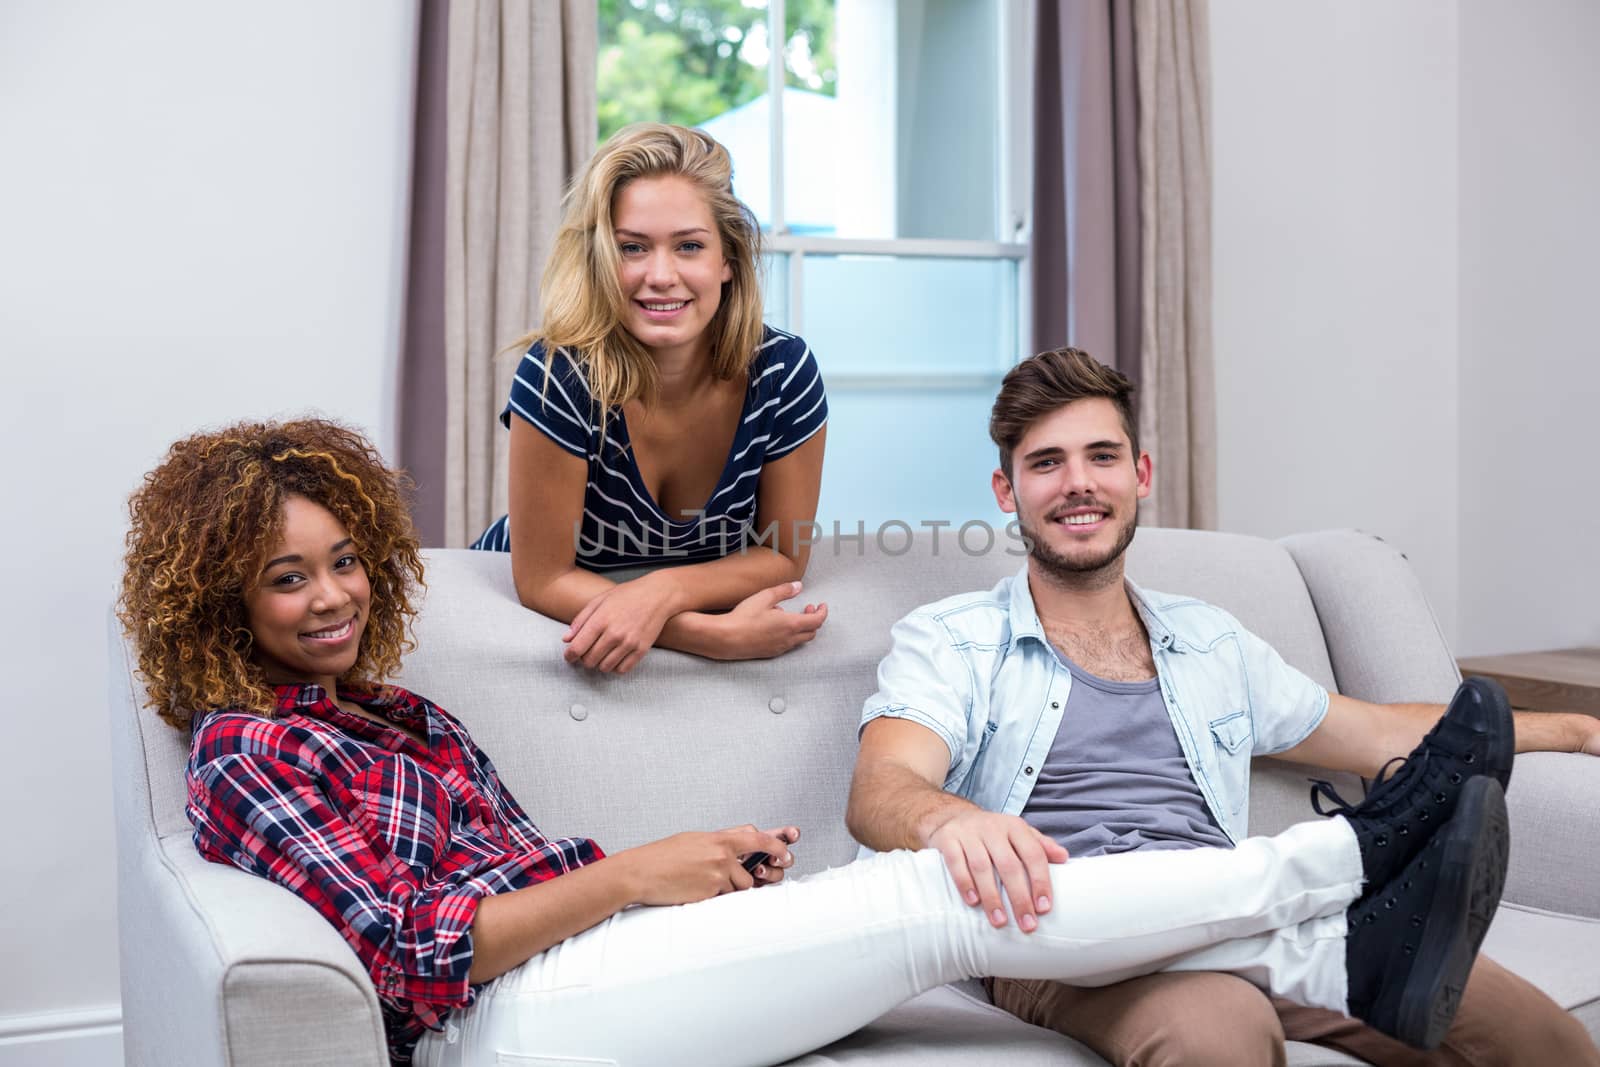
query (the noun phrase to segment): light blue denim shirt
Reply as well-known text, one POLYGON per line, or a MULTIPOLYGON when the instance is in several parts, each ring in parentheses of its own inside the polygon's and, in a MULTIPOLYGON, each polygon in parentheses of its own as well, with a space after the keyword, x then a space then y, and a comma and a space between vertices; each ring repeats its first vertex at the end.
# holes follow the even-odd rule
MULTIPOLYGON (((878 691, 865 702, 861 726, 886 715, 920 723, 940 737, 952 753, 944 787, 989 810, 1020 815, 1056 735, 1073 677, 1046 637, 1036 614, 1025 567, 987 592, 958 595, 918 609, 893 626, 891 649, 878 668, 878 691)), ((1139 589, 1130 580, 1126 587, 1147 631, 1166 709, 1199 789, 1221 829, 1235 842, 1248 834, 1248 798, 1251 756, 1277 753, 1297 745, 1319 725, 1327 710, 1329 694, 1226 612, 1201 600, 1139 589)))

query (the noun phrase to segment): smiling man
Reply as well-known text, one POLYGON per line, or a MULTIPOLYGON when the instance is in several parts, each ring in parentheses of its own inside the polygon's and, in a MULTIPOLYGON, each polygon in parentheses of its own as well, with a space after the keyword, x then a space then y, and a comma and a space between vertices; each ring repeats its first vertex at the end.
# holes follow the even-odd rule
MULTIPOLYGON (((1230 847, 1248 834, 1246 792, 1251 757, 1268 755, 1373 777, 1395 756, 1414 757, 1362 804, 1421 824, 1447 817, 1463 775, 1487 772, 1506 784, 1513 748, 1600 752, 1600 720, 1574 715, 1511 716, 1497 687, 1478 678, 1463 685, 1450 706, 1369 704, 1325 691, 1220 609, 1199 600, 1141 589, 1124 577, 1124 554, 1136 534, 1138 502, 1151 492, 1153 460, 1139 448, 1130 381, 1076 349, 1033 356, 1007 373, 989 425, 1001 459, 991 481, 1001 510, 1016 513, 1030 551, 1023 571, 987 592, 960 595, 917 610, 896 625, 892 649, 879 667, 878 692, 867 700, 847 817, 852 833, 871 849, 938 848, 967 899, 998 926, 1014 920, 1026 934, 1049 907, 1047 864, 1133 850, 1230 847)), ((1600 1054, 1576 1020, 1523 980, 1481 956, 1470 972, 1461 1006, 1440 1047, 1425 1053, 1344 1015, 1277 1002, 1236 975, 1178 969, 1089 990, 1047 982, 996 981, 995 1003, 1035 1024, 1059 1030, 1119 1064, 1284 1064, 1286 1038, 1328 1044, 1378 1064, 1600 1063, 1600 1054)), ((1363 843, 1363 854, 1399 846, 1381 836, 1363 843)))

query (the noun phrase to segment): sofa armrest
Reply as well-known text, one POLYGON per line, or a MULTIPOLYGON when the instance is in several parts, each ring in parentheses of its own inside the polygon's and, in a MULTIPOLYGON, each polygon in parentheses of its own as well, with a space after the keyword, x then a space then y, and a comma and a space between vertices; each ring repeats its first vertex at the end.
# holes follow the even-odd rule
POLYGON ((205 861, 188 840, 175 834, 123 859, 120 924, 128 1063, 361 1064, 383 1067, 388 1061, 378 998, 358 959, 335 931, 313 908, 282 888, 238 870, 205 861))
POLYGON ((1504 899, 1517 905, 1600 920, 1600 789, 1600 759, 1590 756, 1561 753, 1527 753, 1517 757, 1507 797, 1511 826, 1512 857, 1504 899))
POLYGON ((181 814, 181 792, 163 790, 164 803, 180 805, 159 818, 150 781, 150 760, 155 757, 157 775, 182 781, 182 746, 171 743, 174 732, 154 718, 131 671, 115 616, 108 617, 111 660, 108 696, 112 742, 118 864, 118 921, 125 1062, 135 1065, 353 1064, 386 1067, 388 1058, 377 995, 354 953, 315 910, 283 888, 232 868, 209 863, 197 853, 181 814))

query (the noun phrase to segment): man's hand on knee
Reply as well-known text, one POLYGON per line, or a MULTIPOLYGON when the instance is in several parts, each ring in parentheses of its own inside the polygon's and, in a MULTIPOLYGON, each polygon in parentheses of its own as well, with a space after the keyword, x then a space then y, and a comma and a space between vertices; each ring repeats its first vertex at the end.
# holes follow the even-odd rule
POLYGON ((1052 906, 1049 864, 1066 862, 1069 853, 1059 843, 1035 830, 1019 817, 964 807, 928 834, 927 844, 940 852, 958 889, 969 905, 981 907, 993 926, 1004 927, 1007 917, 999 890, 1003 887, 1021 930, 1026 933, 1037 928, 1037 915, 1048 912, 1052 906))

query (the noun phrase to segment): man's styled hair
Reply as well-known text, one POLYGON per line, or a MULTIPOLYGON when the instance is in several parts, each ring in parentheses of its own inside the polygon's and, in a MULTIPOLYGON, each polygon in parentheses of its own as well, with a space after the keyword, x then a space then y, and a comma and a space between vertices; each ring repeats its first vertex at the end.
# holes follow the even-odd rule
POLYGON ((695 186, 708 207, 733 277, 723 284, 721 304, 707 329, 711 340, 711 369, 718 378, 728 380, 747 370, 762 336, 762 301, 759 279, 761 233, 752 211, 732 193, 732 160, 724 147, 701 130, 659 123, 638 123, 619 131, 599 148, 567 191, 563 219, 541 281, 542 325, 515 343, 516 348, 541 340, 548 349, 565 348, 584 371, 592 397, 604 409, 637 399, 653 403, 657 386, 656 367, 648 352, 622 325, 629 298, 621 291, 613 215, 617 196, 628 183, 641 178, 681 177, 695 186))
POLYGON ((1069 403, 1083 399, 1101 397, 1111 400, 1118 410, 1135 459, 1139 456, 1137 421, 1133 406, 1134 386, 1128 378, 1076 348, 1062 348, 1039 353, 1020 362, 1006 374, 991 412, 989 435, 999 449, 1001 468, 1010 480, 1014 450, 1033 424, 1069 403))
POLYGON ((133 494, 118 617, 133 642, 151 706, 171 725, 187 729, 193 714, 224 708, 271 716, 276 703, 262 667, 253 660, 254 643, 244 599, 282 533, 284 499, 302 495, 330 511, 348 532, 371 585, 369 617, 355 664, 342 680, 374 687, 399 668, 401 656, 412 645, 407 633, 423 571, 405 497, 408 484, 359 433, 323 419, 286 422, 246 422, 179 440, 133 494))

